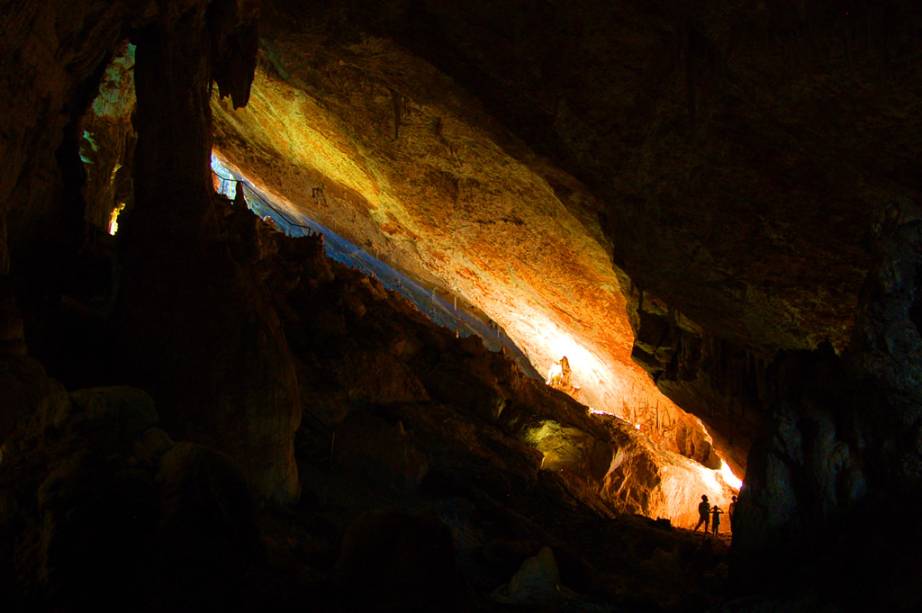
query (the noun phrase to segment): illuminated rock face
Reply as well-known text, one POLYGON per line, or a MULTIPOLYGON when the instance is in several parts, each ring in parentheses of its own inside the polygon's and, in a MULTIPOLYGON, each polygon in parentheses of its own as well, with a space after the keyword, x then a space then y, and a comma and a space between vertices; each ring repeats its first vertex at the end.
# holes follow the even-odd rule
POLYGON ((660 394, 644 371, 631 358, 633 335, 624 298, 626 278, 611 264, 611 254, 598 222, 600 206, 576 180, 550 166, 492 122, 467 95, 435 69, 384 40, 371 39, 331 50, 306 34, 290 38, 279 32, 258 70, 249 106, 235 111, 215 98, 216 152, 262 190, 293 211, 305 213, 415 277, 460 296, 499 324, 543 374, 565 357, 572 368, 569 393, 584 404, 635 420, 669 447, 714 465, 709 442, 700 425, 660 394))
POLYGON ((136 105, 133 70, 135 61, 135 46, 125 42, 120 46, 118 53, 106 69, 99 93, 82 119, 81 130, 80 155, 86 174, 86 184, 83 191, 83 196, 86 203, 85 218, 88 222, 106 230, 111 234, 117 233, 117 210, 133 200, 131 173, 134 148, 137 136, 131 120, 131 114, 136 105))
MULTIPOLYGON (((724 479, 719 471, 709 470, 681 455, 661 449, 642 436, 630 437, 630 442, 618 447, 603 481, 602 495, 607 499, 617 501, 619 509, 625 512, 632 512, 655 518, 668 518, 674 525, 686 528, 693 528, 698 520, 697 506, 701 495, 707 495, 711 505, 718 505, 725 513, 732 497, 736 492, 724 479)), ((729 531, 729 522, 724 522, 723 532, 729 531)))
POLYGON ((570 482, 587 483, 586 487, 618 512, 638 514, 653 518, 667 518, 676 526, 692 528, 698 520, 697 505, 702 494, 707 495, 712 505, 717 504, 726 512, 732 495, 736 493, 719 471, 711 470, 675 452, 664 450, 629 424, 608 416, 597 416, 611 443, 577 427, 564 425, 547 419, 527 432, 526 440, 542 453, 541 469, 565 474, 570 482))

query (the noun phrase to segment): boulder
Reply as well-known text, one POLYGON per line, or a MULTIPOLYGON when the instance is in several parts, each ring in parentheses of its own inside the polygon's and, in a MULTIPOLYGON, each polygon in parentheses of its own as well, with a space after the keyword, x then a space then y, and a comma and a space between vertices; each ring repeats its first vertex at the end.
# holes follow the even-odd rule
POLYGON ((71 397, 75 410, 82 414, 91 429, 104 436, 109 436, 123 445, 129 445, 145 431, 155 425, 159 418, 152 399, 145 391, 129 387, 108 387, 79 390, 72 393, 71 397))
MULTIPOLYGON (((602 480, 600 495, 619 512, 642 514, 648 517, 669 519, 676 526, 690 528, 698 521, 697 506, 702 494, 707 495, 711 505, 718 505, 725 513, 735 491, 724 481, 718 470, 710 469, 680 454, 658 448, 646 437, 625 427, 621 435, 616 437, 617 448, 607 472, 602 480)), ((729 531, 729 522, 725 515, 722 525, 724 533, 729 531)))
POLYGON ((351 415, 336 432, 334 448, 334 463, 351 472, 362 475, 385 487, 400 490, 411 490, 416 488, 427 474, 430 465, 426 455, 417 448, 410 433, 408 433, 401 422, 392 424, 368 412, 361 412, 351 415))
POLYGON ((544 545, 535 556, 526 559, 502 592, 501 601, 523 604, 531 604, 552 602, 557 599, 559 595, 560 573, 552 550, 544 545))
POLYGON ((19 428, 27 427, 31 429, 42 431, 47 427, 61 427, 70 409, 70 403, 67 393, 59 383, 49 378, 40 364, 32 358, 16 356, 0 356, 0 445, 19 428))
POLYGON ((258 558, 259 546, 252 497, 241 471, 226 455, 200 445, 185 442, 174 445, 162 458, 157 478, 160 487, 161 515, 158 536, 162 577, 178 601, 170 604, 196 605, 229 603, 247 568, 258 558))
POLYGON ((166 432, 159 428, 150 428, 134 442, 133 453, 134 457, 144 464, 151 465, 158 465, 162 456, 175 444, 166 432))
POLYGON ((455 610, 458 587, 455 565, 454 547, 449 529, 436 518, 399 511, 378 511, 364 514, 356 519, 346 531, 336 569, 341 585, 351 593, 355 601, 365 601, 375 604, 376 610, 392 607, 396 610, 455 610))

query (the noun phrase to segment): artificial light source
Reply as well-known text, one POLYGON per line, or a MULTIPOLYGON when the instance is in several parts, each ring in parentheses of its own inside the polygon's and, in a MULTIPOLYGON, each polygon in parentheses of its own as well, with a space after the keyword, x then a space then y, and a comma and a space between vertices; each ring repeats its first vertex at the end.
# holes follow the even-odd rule
POLYGON ((552 385, 552 383, 562 375, 562 368, 560 362, 555 362, 550 367, 546 381, 546 385, 552 385))
POLYGON ((743 481, 733 473, 732 469, 721 458, 721 465, 719 469, 719 473, 726 484, 733 489, 738 490, 742 487, 743 481))
POLYGON ((113 236, 117 233, 119 228, 118 219, 119 214, 123 211, 125 207, 125 202, 119 204, 114 208, 112 210, 110 214, 109 219, 107 230, 109 234, 113 236))

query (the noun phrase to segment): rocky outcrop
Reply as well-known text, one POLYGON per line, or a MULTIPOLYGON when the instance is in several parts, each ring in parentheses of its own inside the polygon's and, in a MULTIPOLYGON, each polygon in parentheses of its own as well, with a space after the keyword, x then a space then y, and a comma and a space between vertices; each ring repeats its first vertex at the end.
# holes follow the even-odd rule
MULTIPOLYGON (((458 144, 453 137, 472 126, 487 126, 487 138, 540 177, 542 164, 521 151, 536 151, 577 179, 565 192, 592 197, 559 200, 587 229, 602 228, 617 266, 648 294, 658 296, 680 322, 658 356, 639 347, 635 356, 660 374, 660 388, 701 415, 739 468, 764 416, 753 404, 772 383, 761 377, 778 350, 811 349, 826 341, 841 352, 851 336, 859 290, 872 260, 869 238, 889 201, 908 203, 920 195, 905 153, 912 150, 922 129, 915 120, 904 121, 922 84, 909 67, 916 52, 909 41, 922 16, 914 4, 896 1, 880 7, 835 7, 823 1, 799 6, 719 6, 706 2, 677 12, 635 1, 615 6, 594 0, 521 12, 512 1, 469 10, 438 0, 419 3, 355 3, 346 11, 317 12, 269 4, 271 40, 264 45, 263 103, 311 117, 327 147, 295 170, 290 162, 271 164, 273 143, 255 145, 249 160, 268 185, 290 185, 289 199, 323 183, 328 199, 347 204, 358 198, 397 218, 365 228, 366 214, 341 226, 384 251, 399 254, 399 245, 388 249, 387 226, 398 238, 408 227, 418 201, 454 200, 449 185, 410 169, 396 177, 381 169, 400 164, 402 153, 432 140, 412 158, 433 161, 442 144, 415 122, 440 116, 439 133, 464 160, 473 136, 458 144), (314 50, 315 73, 307 76, 285 60, 296 36, 278 23, 302 23, 301 42, 314 50), (371 95, 359 97, 342 90, 359 79, 371 95), (423 198, 406 191, 402 182, 430 187, 423 198), (299 90, 284 104, 273 104, 279 89, 299 90), (424 93, 415 92, 410 81, 431 83, 424 93), (388 177, 375 185, 378 194, 362 176, 388 177), (394 210, 387 196, 398 198, 403 208, 394 210), (334 163, 342 154, 353 166, 334 163)), ((255 144, 255 130, 221 119, 255 144)), ((424 243, 429 230, 412 227, 412 244, 424 243)), ((534 205, 522 198, 516 207, 519 219, 534 205)), ((230 150, 243 147, 224 126, 230 150)), ((413 256, 394 255, 411 271, 413 256)))
POLYGON ((181 607, 196 611, 217 603, 232 604, 242 573, 259 558, 251 496, 241 473, 228 458, 214 451, 187 443, 176 444, 157 426, 158 418, 152 399, 143 391, 126 387, 86 389, 67 394, 48 381, 32 387, 36 394, 28 415, 19 420, 13 433, 3 437, 0 458, 0 562, 4 571, 1 583, 10 610, 82 610, 101 607, 152 610, 181 607))
MULTIPOLYGON (((667 519, 677 526, 692 529, 698 521, 697 506, 702 495, 707 495, 712 506, 717 505, 726 513, 732 496, 735 492, 716 471, 710 470, 691 460, 678 454, 661 449, 648 439, 641 437, 628 437, 623 435, 617 439, 616 450, 604 478, 601 494, 621 511, 640 514, 647 517, 667 519)), ((729 532, 728 521, 722 531, 729 532)))
POLYGON ((450 530, 436 518, 394 511, 365 514, 356 519, 345 532, 340 556, 335 566, 344 592, 351 593, 345 600, 353 607, 364 607, 418 610, 447 607, 448 611, 463 610, 462 603, 457 601, 460 585, 455 566, 454 548, 450 530))
MULTIPOLYGON (((25 317, 25 334, 34 354, 68 380, 131 380, 144 385, 161 401, 166 423, 237 454, 259 448, 247 470, 265 495, 288 499, 297 495, 297 479, 291 448, 291 436, 297 425, 297 387, 283 339, 253 281, 217 249, 204 258, 198 252, 208 240, 210 126, 208 108, 212 81, 238 105, 246 103, 255 57, 255 3, 233 0, 164 5, 152 2, 18 3, 6 16, 0 70, 4 76, 3 150, 0 187, 0 275, 11 274, 16 299, 25 317), (93 333, 69 335, 63 321, 72 314, 68 294, 92 245, 85 221, 106 227, 111 210, 124 198, 132 205, 135 230, 126 232, 121 322, 151 334, 124 334, 124 360, 116 360, 118 374, 101 358, 103 329, 94 319, 110 316, 111 300, 101 309, 77 307, 91 315, 93 333), (134 170, 134 202, 129 196, 133 131, 126 113, 131 107, 130 58, 109 64, 130 37, 139 49, 136 63, 138 155, 134 170), (271 356, 262 372, 238 358, 242 346, 271 356), (240 330, 232 339, 204 323, 219 311, 227 314, 227 328, 240 330), (171 337, 188 344, 167 349, 171 337), (218 287, 209 287, 213 277, 226 280, 218 287), (87 177, 81 151, 92 169, 87 177), (225 394, 214 405, 215 388, 225 394), (61 356, 62 344, 72 353, 61 356)), ((8 317, 4 297, 2 324, 5 333, 17 323, 8 317)))
POLYGON ((125 41, 116 51, 115 56, 107 67, 99 87, 99 91, 80 123, 81 136, 80 147, 80 158, 83 163, 86 177, 83 193, 86 221, 100 229, 114 234, 117 230, 117 219, 120 212, 133 204, 132 166, 135 143, 137 135, 131 120, 136 103, 133 72, 135 60, 135 46, 125 41))
POLYGON ((825 339, 840 348, 847 342, 855 301, 871 257, 864 238, 889 200, 906 201, 918 198, 919 185, 908 170, 906 153, 918 143, 919 122, 902 120, 922 84, 910 67, 918 50, 910 41, 922 15, 913 2, 898 1, 879 6, 841 6, 817 0, 799 5, 738 5, 704 1, 680 10, 644 2, 610 3, 592 0, 522 12, 513 0, 471 10, 440 0, 430 0, 410 6, 400 3, 363 3, 337 24, 386 34, 433 63, 472 93, 505 127, 576 176, 606 203, 603 220, 617 261, 632 279, 708 328, 721 331, 727 339, 764 346, 811 347, 825 339))
POLYGON ((918 220, 900 225, 895 218, 879 239, 877 261, 866 282, 851 344, 840 358, 829 347, 816 352, 781 355, 772 366, 771 377, 778 385, 769 402, 770 426, 752 448, 745 491, 741 495, 736 547, 740 577, 752 583, 772 577, 791 582, 793 591, 812 581, 836 593, 823 595, 832 600, 907 610, 918 606, 922 599, 912 577, 918 567, 913 553, 921 535, 912 522, 902 523, 895 518, 915 516, 922 507, 919 491, 922 474, 917 434, 921 420, 918 366, 922 340, 913 318, 919 292, 920 248, 922 237, 918 220), (824 563, 791 568, 779 562, 801 555, 821 558, 824 563), (892 536, 893 523, 878 520, 882 509, 902 526, 900 539, 892 536), (892 564, 883 574, 874 562, 884 552, 892 564), (841 588, 859 580, 862 589, 841 588))
MULTIPOLYGON (((521 348, 542 375, 564 358, 571 365, 571 394, 585 404, 628 418, 628 406, 653 432, 658 412, 704 439, 702 428, 657 391, 631 357, 632 334, 625 310, 623 279, 610 263, 609 247, 597 219, 602 206, 581 183, 550 165, 481 110, 476 100, 433 66, 386 38, 330 39, 316 25, 333 27, 325 15, 309 22, 276 17, 271 9, 262 29, 263 41, 250 104, 238 111, 214 98, 215 143, 222 160, 295 217, 305 214, 442 294, 447 293, 485 313, 521 348)), ((662 443, 676 449, 673 437, 665 436, 662 443)))
POLYGON ((251 217, 268 257, 262 264, 297 361, 306 411, 313 416, 305 428, 316 427, 316 418, 333 430, 315 443, 337 467, 357 480, 371 481, 395 495, 415 492, 439 476, 446 461, 436 450, 442 446, 461 447, 486 462, 513 470, 533 481, 539 472, 549 474, 574 500, 604 517, 616 512, 668 518, 683 527, 694 525, 698 498, 705 493, 725 508, 731 492, 717 472, 677 453, 660 449, 657 441, 637 425, 605 414, 592 415, 579 403, 525 374, 503 353, 488 351, 477 337, 455 339, 450 331, 435 326, 405 300, 381 288, 378 283, 323 258, 320 237, 289 239, 265 229, 269 226, 251 217))
MULTIPOLYGON (((642 1, 546 3, 525 10, 511 0, 469 6, 443 0, 354 2, 335 6, 267 4, 268 23, 250 125, 229 107, 247 103, 256 60, 255 6, 247 2, 86 2, 10 5, 0 40, 0 89, 7 106, 0 120, 0 276, 0 329, 3 455, 26 480, 3 477, 3 579, 26 577, 29 604, 88 603, 92 578, 74 553, 95 544, 105 560, 120 559, 126 542, 152 553, 152 509, 161 501, 152 466, 173 457, 163 476, 199 515, 230 504, 227 567, 201 585, 234 584, 249 550, 242 481, 221 453, 189 447, 174 457, 170 436, 151 427, 149 403, 122 389, 69 395, 24 354, 27 344, 43 362, 55 345, 93 348, 56 335, 86 226, 126 192, 124 179, 83 174, 81 124, 113 53, 129 36, 137 44, 138 136, 132 209, 123 229, 124 285, 119 295, 117 367, 105 375, 144 385, 155 398, 164 428, 246 460, 246 477, 261 495, 291 502, 298 487, 292 439, 302 402, 318 415, 312 453, 336 454, 329 429, 357 449, 380 449, 388 496, 434 496, 470 552, 499 551, 497 531, 513 532, 518 560, 497 554, 503 581, 546 541, 555 549, 564 581, 600 575, 573 569, 607 568, 595 542, 610 499, 654 509, 655 501, 631 494, 633 478, 649 493, 668 481, 644 448, 601 460, 616 437, 575 405, 513 371, 502 359, 428 329, 389 320, 408 311, 338 272, 311 287, 270 271, 283 248, 257 230, 243 243, 225 240, 235 222, 213 203, 208 174, 210 103, 221 113, 220 136, 230 156, 290 202, 309 193, 310 207, 411 272, 459 292, 517 335, 542 368, 566 356, 587 403, 598 384, 604 404, 654 407, 654 434, 690 457, 712 464, 711 441, 687 422, 663 435, 656 391, 632 358, 656 378, 657 387, 700 415, 735 466, 747 465, 750 482, 741 497, 736 568, 742 585, 830 586, 832 601, 888 608, 918 608, 914 547, 922 538, 914 524, 902 527, 899 542, 875 523, 885 504, 900 518, 920 511, 918 226, 880 215, 887 202, 908 205, 922 194, 914 164, 920 133, 916 32, 922 19, 918 4, 904 0, 846 7, 822 0, 790 4, 701 2, 681 9, 642 1), (500 517, 478 538, 470 510, 447 512, 446 491, 500 517), (200 501, 188 471, 225 486, 217 501, 200 501), (578 520, 592 526, 577 548, 558 527, 578 520), (866 560, 890 560, 884 579, 866 560), (210 98, 212 80, 232 105, 210 98), (350 334, 387 340, 370 347, 350 334), (286 130, 308 123, 309 139, 286 130), (594 564, 582 564, 578 550, 591 551, 594 564), (633 331, 627 313, 636 300, 633 331)), ((679 586, 693 556, 714 560, 660 527, 635 528, 647 548, 637 578, 679 586)), ((120 590, 140 589, 138 567, 103 568, 120 590)), ((332 469, 367 474, 372 455, 335 456, 332 469)), ((622 605, 636 583, 601 581, 622 605)), ((131 148, 124 122, 109 141, 117 152, 131 148)), ((77 352, 47 367, 64 370, 80 361, 77 352)))
POLYGON ((255 23, 255 8, 247 3, 219 2, 189 8, 175 25, 162 19, 137 34, 135 76, 137 99, 135 119, 138 135, 134 166, 135 202, 126 213, 120 241, 124 258, 124 278, 116 320, 120 376, 150 390, 161 406, 165 424, 185 438, 209 444, 237 458, 259 495, 289 501, 298 496, 297 471, 293 456, 292 439, 300 417, 297 381, 284 334, 251 260, 234 257, 225 238, 222 209, 216 208, 208 166, 211 146, 209 98, 213 77, 236 106, 247 101, 249 81, 242 74, 254 59, 245 56, 255 23))
MULTIPOLYGON (((766 413, 764 406, 769 387, 775 385, 770 379, 768 367, 774 357, 770 354, 761 354, 709 332, 674 308, 647 292, 633 288, 630 295, 629 314, 635 333, 633 356, 636 362, 644 368, 659 388, 678 404, 702 419, 714 444, 737 474, 744 474, 751 444, 761 431, 766 413)), ((696 429, 681 427, 681 421, 675 431, 677 447, 686 456, 698 459, 706 465, 713 454, 711 440, 703 438, 696 429)))

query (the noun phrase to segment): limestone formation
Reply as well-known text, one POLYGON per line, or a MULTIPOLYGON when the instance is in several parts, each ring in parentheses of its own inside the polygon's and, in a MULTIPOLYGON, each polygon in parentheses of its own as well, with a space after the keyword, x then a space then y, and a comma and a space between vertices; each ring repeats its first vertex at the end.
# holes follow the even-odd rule
POLYGON ((352 0, 298 3, 275 0, 21 0, 0 5, 0 592, 5 610, 89 610, 489 610, 513 603, 564 610, 918 610, 922 503, 922 274, 919 176, 922 9, 916 0, 760 2, 352 0), (726 510, 732 469, 745 474, 731 542, 688 532, 701 493, 726 510), (419 283, 415 305, 326 257, 334 241, 405 283, 419 283), (424 294, 459 320, 470 314, 504 351, 427 320, 424 294), (305 239, 285 237, 306 215, 312 219, 305 239), (245 182, 233 204, 214 191, 245 182), (211 156, 235 177, 213 177, 211 156))

